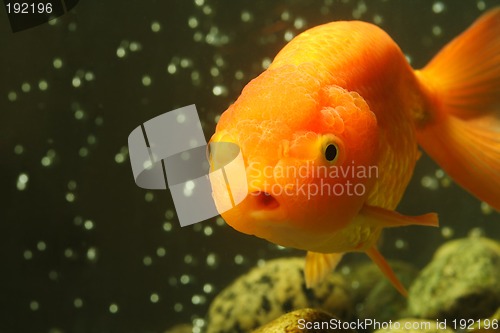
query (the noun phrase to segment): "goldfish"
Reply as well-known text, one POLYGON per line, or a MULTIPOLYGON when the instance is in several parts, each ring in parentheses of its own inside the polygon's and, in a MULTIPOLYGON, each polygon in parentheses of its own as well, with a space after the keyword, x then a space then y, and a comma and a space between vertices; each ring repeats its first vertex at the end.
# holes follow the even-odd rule
POLYGON ((495 209, 500 211, 500 6, 484 14, 469 28, 449 43, 422 69, 414 70, 392 38, 376 25, 360 21, 337 21, 314 27, 298 35, 282 48, 267 69, 246 85, 237 100, 221 115, 210 143, 209 159, 212 171, 227 163, 227 152, 216 143, 231 143, 238 146, 244 161, 244 174, 230 182, 212 182, 212 195, 216 206, 224 220, 237 231, 262 238, 279 245, 307 251, 304 271, 307 288, 317 285, 334 269, 346 252, 365 252, 401 294, 407 295, 407 291, 376 247, 383 229, 414 225, 438 227, 437 213, 427 213, 417 216, 406 216, 395 211, 411 179, 422 148, 459 185, 495 209), (235 197, 243 195, 243 200, 230 209, 222 209, 222 201, 228 190, 235 197))

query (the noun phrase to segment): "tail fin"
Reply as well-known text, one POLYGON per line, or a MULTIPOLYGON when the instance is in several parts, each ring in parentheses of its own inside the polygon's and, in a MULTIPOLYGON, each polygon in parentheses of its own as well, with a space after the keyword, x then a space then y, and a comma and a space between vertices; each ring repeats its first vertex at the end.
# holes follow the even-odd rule
POLYGON ((430 109, 427 119, 417 126, 417 136, 420 145, 455 181, 500 212, 500 6, 483 15, 467 30, 443 48, 427 66, 416 73, 424 89, 428 94, 430 109))

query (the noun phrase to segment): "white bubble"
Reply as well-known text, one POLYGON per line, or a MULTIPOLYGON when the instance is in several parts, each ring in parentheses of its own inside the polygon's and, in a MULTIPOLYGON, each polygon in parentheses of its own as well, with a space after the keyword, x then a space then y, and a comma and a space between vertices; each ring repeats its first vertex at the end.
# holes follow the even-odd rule
POLYGON ((263 59, 262 62, 262 67, 263 69, 267 69, 270 65, 272 61, 270 58, 267 57, 263 59))
POLYGON ((147 75, 144 75, 142 78, 142 84, 145 86, 150 86, 152 82, 151 77, 147 75))
POLYGON ((119 310, 119 308, 117 304, 116 303, 112 303, 109 307, 109 312, 113 314, 117 313, 119 310))
POLYGON ((485 202, 481 202, 481 210, 484 215, 488 215, 492 214, 494 210, 493 209, 490 205, 485 202))
POLYGON ((439 185, 439 184, 436 178, 428 176, 424 176, 421 180, 421 184, 422 186, 431 190, 435 190, 438 189, 439 185))
POLYGON ((207 236, 211 236, 213 233, 213 228, 210 226, 205 226, 204 230, 204 234, 207 236))
POLYGON ((186 116, 184 114, 180 114, 178 115, 177 115, 176 119, 177 123, 181 124, 185 122, 186 120, 186 116))
POLYGON ((436 25, 432 27, 432 31, 433 35, 438 36, 440 36, 442 33, 442 28, 439 26, 436 25))
POLYGON ((192 65, 192 61, 188 58, 182 58, 180 62, 181 69, 182 68, 187 68, 191 66, 192 65))
POLYGON ((191 28, 195 28, 197 27, 199 23, 197 18, 195 17, 189 17, 188 20, 188 26, 191 28))
POLYGON ((78 77, 74 77, 72 80, 72 86, 76 88, 80 87, 81 85, 81 79, 78 77))
POLYGON ((85 116, 85 112, 83 110, 79 109, 75 111, 74 114, 75 119, 80 120, 82 120, 85 116))
POLYGON ((204 304, 206 299, 205 298, 203 295, 193 295, 191 300, 194 305, 203 304, 204 304))
POLYGON ((381 25, 383 22, 383 17, 381 15, 377 14, 376 13, 373 17, 373 22, 377 25, 381 25))
POLYGON ((305 27, 306 25, 306 21, 302 18, 299 17, 294 20, 294 27, 297 29, 301 29, 305 27))
POLYGON ((75 195, 73 193, 69 192, 67 193, 66 193, 65 197, 66 201, 70 202, 74 202, 75 200, 75 195))
POLYGON ((284 11, 281 15, 281 19, 284 21, 288 21, 291 17, 291 15, 289 11, 284 11))
POLYGON ((181 284, 185 284, 184 285, 188 284, 191 280, 191 279, 188 275, 184 274, 180 277, 180 280, 181 284))
POLYGON ((287 42, 291 41, 293 39, 294 35, 294 33, 292 31, 288 30, 284 33, 284 40, 287 42))
POLYGON ((97 249, 95 247, 91 247, 89 248, 88 248, 86 256, 89 261, 93 262, 97 261, 98 255, 97 249))
POLYGON ((33 254, 31 250, 26 250, 23 252, 23 256, 25 260, 29 260, 33 258, 33 254))
POLYGON ((74 307, 77 308, 81 308, 83 305, 83 300, 80 298, 75 298, 73 302, 74 307))
POLYGON ((156 293, 152 293, 150 296, 150 301, 153 303, 158 303, 159 299, 160 299, 158 294, 156 293))
POLYGON ((63 64, 62 60, 59 58, 54 58, 53 62, 53 66, 55 69, 59 69, 62 68, 63 64))
POLYGON ((26 93, 30 92, 31 90, 31 86, 28 82, 24 82, 21 86, 21 90, 26 93))
POLYGON ((44 91, 48 89, 48 85, 47 81, 43 80, 40 80, 38 86, 41 91, 44 91))
POLYGON ((163 225, 163 230, 167 232, 171 231, 172 229, 172 223, 168 222, 165 222, 163 225))
POLYGON ((146 266, 151 266, 153 262, 151 257, 149 256, 145 256, 143 259, 143 264, 146 266))
POLYGON ((116 54, 119 58, 123 58, 126 54, 126 52, 124 48, 122 47, 118 47, 120 48, 117 48, 116 54))
POLYGON ((152 32, 156 32, 155 33, 160 31, 161 30, 161 26, 159 22, 155 21, 154 20, 151 24, 151 28, 152 32))
POLYGON ((405 241, 401 239, 397 239, 395 242, 395 247, 398 249, 402 249, 406 247, 406 243, 405 241))
POLYGON ((40 306, 38 302, 34 300, 32 302, 31 300, 29 307, 30 305, 30 309, 33 311, 37 311, 38 310, 40 306))
POLYGON ((95 76, 93 72, 89 71, 84 74, 84 77, 87 82, 88 81, 93 81, 95 78, 95 76))
POLYGON ((226 95, 227 93, 227 88, 225 86, 217 85, 215 86, 214 86, 212 91, 215 96, 226 95))
POLYGON ((26 173, 22 173, 20 174, 19 174, 16 185, 18 190, 22 191, 26 189, 29 179, 28 175, 26 173))
POLYGON ((432 5, 432 9, 435 14, 440 13, 444 11, 445 9, 445 4, 439 1, 437 1, 432 5))
POLYGON ((209 294, 214 291, 214 289, 213 285, 206 283, 203 287, 203 291, 208 294, 209 294))
POLYGON ((86 220, 83 225, 86 230, 92 230, 94 227, 94 222, 91 220, 86 220))
POLYGON ((206 264, 211 267, 216 266, 218 262, 218 258, 216 254, 214 253, 209 253, 206 258, 206 264))
POLYGON ((184 256, 184 263, 188 264, 192 264, 194 259, 192 255, 188 254, 184 256))
POLYGON ((10 91, 7 96, 9 100, 9 101, 13 102, 17 100, 17 93, 14 91, 10 91))
POLYGON ((246 22, 250 22, 253 18, 252 14, 248 11, 247 12, 246 10, 241 13, 241 21, 246 22))
POLYGON ((165 248, 161 247, 159 247, 158 249, 157 247, 156 253, 158 257, 163 257, 166 255, 166 251, 165 248))
POLYGON ((37 249, 42 252, 46 250, 47 246, 45 242, 43 241, 39 241, 37 244, 37 249))
POLYGON ((145 197, 145 201, 148 202, 152 202, 154 198, 154 194, 151 192, 146 192, 145 197))
POLYGON ((195 184, 194 182, 190 180, 191 181, 187 181, 185 184, 185 188, 191 190, 193 190, 195 188, 195 184))
POLYGON ((241 254, 237 254, 234 258, 234 262, 238 265, 239 265, 243 264, 244 260, 244 258, 241 254))
POLYGON ((442 236, 446 239, 450 239, 454 234, 454 230, 452 228, 448 227, 443 227, 442 229, 441 227, 441 232, 442 236))

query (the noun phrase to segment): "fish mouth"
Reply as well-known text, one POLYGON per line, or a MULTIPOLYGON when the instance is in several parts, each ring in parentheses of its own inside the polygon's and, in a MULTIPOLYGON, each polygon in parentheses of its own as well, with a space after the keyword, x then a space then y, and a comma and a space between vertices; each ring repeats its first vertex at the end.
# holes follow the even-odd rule
POLYGON ((286 211, 276 196, 273 195, 265 191, 258 190, 250 192, 246 199, 250 209, 250 216, 257 221, 264 223, 282 221, 286 216, 286 211))
POLYGON ((250 194, 250 198, 252 201, 252 203, 255 208, 255 210, 259 210, 270 211, 280 208, 280 204, 276 198, 269 193, 264 191, 254 191, 249 193, 250 194))

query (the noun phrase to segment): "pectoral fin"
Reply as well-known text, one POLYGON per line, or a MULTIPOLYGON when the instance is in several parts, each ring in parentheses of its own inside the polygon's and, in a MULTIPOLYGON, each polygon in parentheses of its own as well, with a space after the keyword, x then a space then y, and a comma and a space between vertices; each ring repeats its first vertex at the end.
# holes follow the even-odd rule
POLYGON ((305 279, 307 288, 311 288, 317 285, 325 279, 333 270, 337 266, 341 259, 344 253, 330 253, 328 254, 312 252, 308 251, 306 256, 305 269, 305 279))
POLYGON ((359 214, 361 218, 365 219, 365 223, 386 228, 391 227, 396 227, 414 225, 428 226, 439 227, 438 215, 434 213, 430 213, 417 216, 406 216, 395 211, 373 206, 364 205, 359 214))
POLYGON ((372 247, 365 252, 379 268, 386 277, 397 290, 406 298, 408 294, 403 284, 399 280, 392 269, 384 258, 376 248, 372 247))

